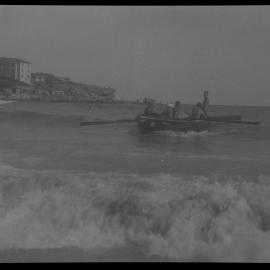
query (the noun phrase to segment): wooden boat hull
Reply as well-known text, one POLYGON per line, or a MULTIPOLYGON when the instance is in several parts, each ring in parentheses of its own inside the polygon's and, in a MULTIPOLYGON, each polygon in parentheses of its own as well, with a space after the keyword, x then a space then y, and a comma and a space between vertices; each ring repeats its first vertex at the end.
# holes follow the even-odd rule
POLYGON ((197 119, 199 120, 191 120, 187 118, 186 119, 172 120, 153 117, 148 117, 143 115, 139 115, 136 120, 138 128, 143 133, 147 133, 167 130, 172 131, 185 132, 192 131, 199 132, 206 131, 223 123, 214 122, 215 120, 220 121, 237 121, 241 120, 241 116, 218 116, 209 118, 209 120, 197 119))
POLYGON ((142 133, 149 133, 151 132, 167 130, 183 132, 191 131, 202 132, 200 131, 208 130, 212 122, 208 122, 199 120, 192 121, 188 120, 171 120, 155 118, 151 117, 139 116, 137 118, 137 125, 139 129, 142 133))

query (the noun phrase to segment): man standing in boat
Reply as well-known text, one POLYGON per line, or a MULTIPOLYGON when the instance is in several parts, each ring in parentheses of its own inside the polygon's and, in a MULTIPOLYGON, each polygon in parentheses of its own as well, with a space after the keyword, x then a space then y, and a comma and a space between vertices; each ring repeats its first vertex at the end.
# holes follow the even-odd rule
POLYGON ((206 117, 208 117, 207 110, 207 109, 209 105, 209 100, 208 91, 204 91, 204 98, 201 108, 203 111, 206 117))

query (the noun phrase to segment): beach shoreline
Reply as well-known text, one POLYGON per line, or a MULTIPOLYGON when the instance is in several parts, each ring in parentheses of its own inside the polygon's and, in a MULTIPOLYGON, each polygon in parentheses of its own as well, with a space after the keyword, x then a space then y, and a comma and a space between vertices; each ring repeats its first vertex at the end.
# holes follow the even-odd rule
POLYGON ((146 261, 144 262, 165 261, 161 258, 154 258, 148 257, 137 249, 130 247, 109 248, 100 250, 90 251, 85 251, 81 249, 74 247, 64 247, 62 248, 56 248, 34 249, 10 248, 11 249, 0 250, 0 262, 5 262, 9 263, 16 262, 96 262, 101 261, 106 262, 113 261, 121 262, 125 262, 146 261))

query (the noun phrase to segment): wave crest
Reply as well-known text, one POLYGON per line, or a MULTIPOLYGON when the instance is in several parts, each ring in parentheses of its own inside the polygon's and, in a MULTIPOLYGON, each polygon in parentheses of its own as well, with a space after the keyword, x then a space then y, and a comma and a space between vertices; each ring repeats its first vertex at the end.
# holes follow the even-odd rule
POLYGON ((261 176, 251 180, 241 176, 226 176, 214 175, 210 176, 184 175, 175 176, 163 174, 144 176, 131 174, 69 173, 62 171, 33 171, 18 169, 8 166, 0 166, 0 249, 15 248, 53 248, 73 246, 88 250, 99 248, 111 248, 131 245, 141 250, 144 254, 177 260, 250 261, 269 261, 270 249, 270 201, 268 197, 270 189, 269 176, 261 176))

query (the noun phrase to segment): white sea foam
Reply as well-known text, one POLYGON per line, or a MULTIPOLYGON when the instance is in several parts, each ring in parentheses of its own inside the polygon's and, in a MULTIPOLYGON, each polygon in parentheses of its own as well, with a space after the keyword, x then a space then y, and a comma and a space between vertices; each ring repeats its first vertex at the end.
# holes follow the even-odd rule
POLYGON ((171 259, 192 261, 196 260, 231 261, 270 261, 270 201, 269 197, 270 185, 268 176, 260 176, 256 178, 248 178, 243 176, 215 175, 206 176, 192 175, 182 175, 174 176, 167 174, 158 174, 147 176, 127 174, 89 173, 69 173, 62 171, 41 171, 17 169, 7 165, 1 165, 0 170, 0 249, 15 248, 49 248, 73 246, 88 250, 104 247, 114 248, 120 246, 131 245, 135 246, 149 256, 154 255, 171 259))
POLYGON ((211 136, 223 135, 227 134, 231 134, 235 131, 234 130, 220 131, 210 131, 204 130, 206 131, 195 132, 197 131, 180 132, 176 131, 160 131, 156 133, 158 133, 169 137, 176 138, 180 138, 191 139, 200 137, 211 136))
POLYGON ((16 101, 12 101, 0 100, 0 105, 5 104, 12 103, 16 101))

